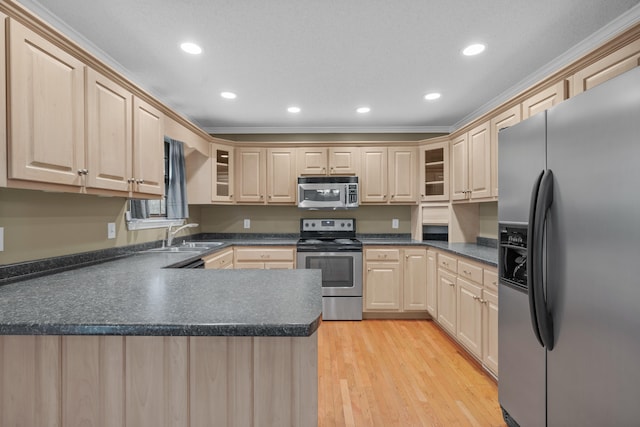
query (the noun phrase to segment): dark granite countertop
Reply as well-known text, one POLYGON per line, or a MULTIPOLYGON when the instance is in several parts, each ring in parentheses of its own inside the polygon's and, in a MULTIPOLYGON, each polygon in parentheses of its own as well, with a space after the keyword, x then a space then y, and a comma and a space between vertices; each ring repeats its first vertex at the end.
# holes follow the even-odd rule
POLYGON ((477 261, 493 266, 497 266, 498 253, 496 248, 469 243, 449 243, 445 241, 430 240, 424 241, 418 241, 407 238, 373 238, 359 237, 364 245, 384 245, 407 246, 427 246, 453 253, 454 254, 464 256, 477 261))
POLYGON ((309 336, 318 328, 322 309, 320 272, 316 270, 215 270, 162 268, 200 255, 192 253, 163 253, 141 252, 124 258, 37 278, 0 286, 0 334, 129 335, 258 336, 309 336))

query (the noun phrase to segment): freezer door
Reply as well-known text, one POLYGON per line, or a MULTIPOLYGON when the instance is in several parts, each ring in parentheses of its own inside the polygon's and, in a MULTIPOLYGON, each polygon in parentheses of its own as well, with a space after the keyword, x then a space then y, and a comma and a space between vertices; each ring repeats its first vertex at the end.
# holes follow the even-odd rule
POLYGON ((635 69, 549 110, 547 135, 548 167, 554 172, 554 198, 547 224, 547 296, 554 323, 555 347, 547 353, 548 426, 638 426, 640 413, 640 190, 640 69, 635 69))
POLYGON ((499 222, 504 223, 527 224, 529 215, 529 202, 533 185, 540 172, 545 169, 545 113, 540 113, 525 121, 500 131, 498 135, 499 172, 499 195, 498 212, 499 222))

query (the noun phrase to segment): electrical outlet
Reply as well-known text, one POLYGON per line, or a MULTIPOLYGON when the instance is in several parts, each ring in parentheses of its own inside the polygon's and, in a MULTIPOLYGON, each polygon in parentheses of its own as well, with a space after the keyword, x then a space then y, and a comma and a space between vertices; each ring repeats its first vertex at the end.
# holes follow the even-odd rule
POLYGON ((249 229, 250 227, 250 219, 244 219, 244 229, 249 229))
POLYGON ((108 223, 107 231, 108 235, 108 239, 115 239, 116 235, 116 224, 114 223, 108 223))
POLYGON ((0 252, 4 251, 4 227, 0 227, 0 252))
POLYGON ((396 218, 392 219, 392 228, 394 229, 398 229, 399 227, 399 219, 394 219, 396 218))

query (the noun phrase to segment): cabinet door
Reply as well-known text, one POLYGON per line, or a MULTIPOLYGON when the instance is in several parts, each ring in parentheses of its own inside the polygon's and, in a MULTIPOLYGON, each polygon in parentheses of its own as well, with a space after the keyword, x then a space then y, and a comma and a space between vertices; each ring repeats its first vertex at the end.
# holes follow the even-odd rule
POLYGON ((565 81, 563 80, 554 85, 537 93, 526 100, 522 102, 522 120, 526 119, 538 113, 546 110, 556 105, 566 99, 566 95, 567 93, 565 81))
POLYGON ((233 268, 233 249, 229 249, 219 253, 215 253, 208 256, 201 258, 204 262, 204 269, 222 269, 233 268))
POLYGON ((575 73, 571 79, 570 97, 572 97, 598 85, 640 65, 640 40, 637 40, 575 73))
POLYGON ((211 148, 212 174, 212 187, 211 200, 215 202, 226 203, 233 203, 233 198, 234 178, 233 174, 234 158, 234 154, 233 147, 217 144, 212 144, 211 148))
POLYGON ((498 375, 498 295, 485 289, 483 292, 483 306, 482 321, 483 325, 482 362, 493 374, 498 375))
POLYGON ((141 193, 161 196, 165 193, 164 148, 164 115, 157 109, 141 99, 134 97, 133 103, 134 109, 133 176, 135 180, 135 191, 141 193))
POLYGON ((358 175, 360 162, 360 149, 357 147, 331 147, 329 150, 329 175, 358 175))
POLYGON ((133 137, 132 124, 133 111, 132 104, 133 96, 130 92, 91 68, 87 68, 86 116, 87 122, 87 139, 86 143, 87 159, 87 187, 98 188, 127 192, 132 190, 130 180, 132 176, 132 141, 133 137))
POLYGON ((404 266, 403 289, 403 309, 406 311, 423 311, 427 310, 427 253, 426 249, 404 249, 405 262, 404 266))
POLYGON ((427 266, 426 289, 426 309, 433 319, 437 319, 437 274, 436 251, 427 250, 427 266))
POLYGON ((420 183, 419 196, 422 201, 449 201, 449 142, 441 142, 420 147, 420 159, 419 163, 420 173, 420 183))
POLYGON ((375 148, 361 148, 361 178, 360 189, 361 203, 379 203, 387 201, 387 148, 373 147, 375 148))
POLYGON ((467 133, 466 133, 451 141, 452 172, 451 181, 451 200, 462 200, 467 198, 468 182, 468 154, 467 133))
POLYGON ((236 148, 236 202, 264 203, 265 183, 265 173, 264 159, 265 153, 264 149, 258 148, 236 148))
POLYGON ((366 262, 366 275, 364 283, 365 305, 365 310, 391 310, 396 311, 401 308, 400 301, 400 294, 401 272, 399 262, 366 262))
POLYGON ((469 158, 468 163, 469 169, 468 173, 470 198, 474 199, 491 197, 491 155, 490 132, 490 123, 486 122, 470 131, 468 135, 469 158))
POLYGON ((298 175, 327 175, 328 149, 324 147, 304 147, 297 150, 298 175))
POLYGON ((417 159, 418 153, 416 147, 393 147, 388 149, 389 166, 388 173, 389 190, 390 194, 389 201, 392 203, 412 203, 417 201, 416 192, 416 175, 417 159))
POLYGON ((295 149, 285 148, 273 148, 267 150, 267 192, 268 196, 267 203, 290 204, 295 204, 296 200, 297 177, 296 174, 296 153, 295 149))
POLYGON ((478 358, 482 358, 482 306, 481 302, 482 288, 464 279, 457 277, 457 323, 456 336, 459 342, 463 344, 468 350, 478 358))
POLYGON ((494 198, 498 196, 498 156, 499 134, 500 129, 506 128, 521 122, 521 105, 516 105, 491 119, 491 184, 492 190, 491 194, 494 198))
POLYGON ((6 180, 7 176, 7 170, 6 172, 7 162, 6 154, 7 152, 7 143, 6 139, 7 135, 6 128, 7 123, 6 106, 7 102, 6 93, 6 67, 5 34, 5 28, 7 19, 6 15, 0 13, 0 83, 0 99, 5 100, 5 102, 0 102, 0 129, 4 130, 0 132, 0 187, 5 187, 7 184, 6 180))
POLYGON ((437 320, 440 325, 451 334, 455 337, 456 331, 457 320, 456 309, 456 277, 453 275, 441 269, 438 269, 438 284, 437 295, 438 297, 437 320))
POLYGON ((84 133, 84 64, 66 52, 31 31, 14 20, 9 20, 9 40, 10 100, 8 106, 10 132, 9 149, 9 178, 79 186, 84 184, 78 171, 85 168, 84 133))

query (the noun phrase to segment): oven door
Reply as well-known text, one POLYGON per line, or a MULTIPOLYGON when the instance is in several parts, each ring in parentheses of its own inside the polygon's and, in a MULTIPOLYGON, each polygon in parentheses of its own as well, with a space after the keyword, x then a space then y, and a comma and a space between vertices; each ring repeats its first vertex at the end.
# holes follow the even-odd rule
POLYGON ((351 296, 362 297, 362 252, 348 251, 342 252, 297 252, 297 269, 320 269, 322 272, 322 296, 351 296))
POLYGON ((346 207, 347 201, 347 193, 345 184, 332 184, 324 183, 320 184, 314 183, 303 183, 298 185, 298 207, 301 208, 321 209, 342 208, 346 207))

